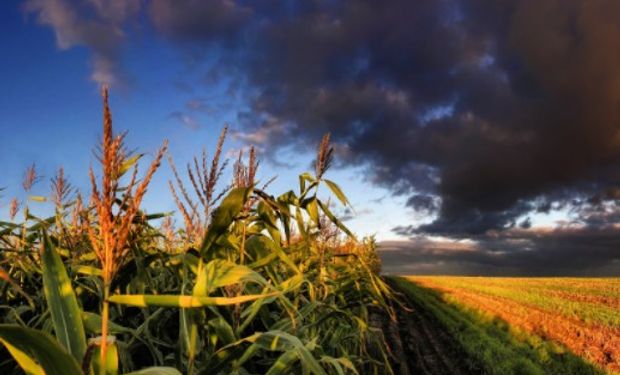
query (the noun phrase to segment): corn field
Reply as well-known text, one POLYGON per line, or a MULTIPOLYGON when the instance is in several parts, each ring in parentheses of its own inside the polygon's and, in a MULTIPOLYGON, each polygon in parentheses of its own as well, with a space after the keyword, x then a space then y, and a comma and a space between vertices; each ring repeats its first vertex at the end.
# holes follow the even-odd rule
MULTIPOLYGON (((372 314, 393 315, 390 289, 377 274, 380 266, 372 238, 359 240, 338 220, 329 201, 321 200, 316 192, 329 193, 333 201, 345 206, 351 205, 337 184, 325 178, 334 154, 327 135, 318 148, 315 171, 299 175, 299 187, 276 197, 267 192, 270 183, 257 180, 258 159, 253 148, 246 156, 241 152, 231 166, 233 179, 227 184, 221 178, 229 163, 221 157, 227 129, 223 129, 211 159, 205 150, 182 169, 176 167, 165 142, 149 164, 139 169, 144 157, 125 146, 125 134, 114 134, 107 92, 104 88, 103 137, 95 152, 99 166, 89 171, 90 191, 83 196, 72 186, 61 168, 51 182, 49 196, 30 197, 54 206, 54 216, 41 218, 29 209, 29 201, 9 200, 9 220, 0 223, 0 374, 264 374, 328 374, 391 373, 390 355, 382 332, 370 324, 372 314), (169 166, 174 174, 168 186, 183 225, 177 228, 170 214, 147 214, 141 204, 154 174, 169 166)), ((22 187, 28 193, 40 179, 34 165, 26 171, 22 187)))

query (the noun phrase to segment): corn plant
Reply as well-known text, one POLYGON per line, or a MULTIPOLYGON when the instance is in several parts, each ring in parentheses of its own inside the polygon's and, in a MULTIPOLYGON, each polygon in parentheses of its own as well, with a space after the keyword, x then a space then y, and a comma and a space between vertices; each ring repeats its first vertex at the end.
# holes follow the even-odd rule
POLYGON ((221 197, 214 192, 227 162, 219 163, 226 127, 223 131, 209 168, 205 152, 186 168, 195 194, 192 198, 171 161, 176 184, 169 184, 186 226, 177 230, 165 214, 148 214, 140 207, 143 196, 166 151, 166 142, 155 156, 143 178, 137 179, 140 154, 130 154, 123 145, 124 135, 114 135, 107 93, 104 89, 104 133, 98 156, 101 166, 99 181, 94 170, 90 170, 91 198, 87 204, 71 186, 61 168, 53 179, 51 199, 55 215, 49 218, 34 217, 24 205, 24 222, 0 222, 0 340, 5 352, 0 357, 0 373, 57 374, 203 374, 272 374, 293 373, 324 374, 391 373, 390 356, 381 332, 369 324, 369 316, 380 311, 390 316, 391 291, 377 274, 378 264, 372 239, 359 242, 332 211, 331 204, 320 197, 321 187, 345 207, 351 205, 337 183, 325 178, 334 154, 327 135, 318 148, 315 171, 299 175, 299 190, 273 196, 256 180, 258 165, 255 151, 251 149, 246 163, 242 153, 234 164, 233 181, 222 189, 221 197), (334 241, 325 239, 326 230, 333 234, 334 241), (163 219, 162 230, 156 224, 163 219))

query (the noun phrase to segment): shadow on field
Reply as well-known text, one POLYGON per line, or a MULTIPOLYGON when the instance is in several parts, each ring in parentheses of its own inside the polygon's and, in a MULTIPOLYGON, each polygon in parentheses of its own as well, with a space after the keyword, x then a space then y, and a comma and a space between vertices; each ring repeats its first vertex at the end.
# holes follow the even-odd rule
POLYGON ((399 293, 404 306, 398 310, 398 322, 386 323, 385 332, 396 360, 395 369, 397 374, 491 374, 495 375, 550 374, 564 375, 603 374, 606 373, 559 345, 529 334, 511 329, 505 321, 487 316, 479 312, 445 302, 442 292, 423 287, 399 277, 386 277, 386 281, 399 293))

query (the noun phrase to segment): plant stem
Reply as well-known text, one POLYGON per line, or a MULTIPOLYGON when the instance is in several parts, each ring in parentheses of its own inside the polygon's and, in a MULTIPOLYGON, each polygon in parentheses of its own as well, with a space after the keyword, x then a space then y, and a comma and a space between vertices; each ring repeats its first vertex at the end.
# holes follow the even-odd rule
POLYGON ((242 235, 240 249, 240 255, 239 253, 240 258, 239 260, 241 265, 243 265, 244 264, 245 252, 246 229, 246 224, 244 219, 242 222, 242 235))
POLYGON ((102 337, 100 354, 101 354, 100 362, 102 367, 100 370, 100 374, 105 374, 106 370, 105 366, 107 362, 107 341, 108 331, 109 309, 109 296, 110 284, 108 281, 104 281, 104 296, 102 312, 101 335, 102 337))
MULTIPOLYGON (((240 249, 239 258, 239 262, 242 266, 245 261, 245 251, 246 229, 246 224, 245 220, 242 220, 242 235, 240 249)), ((241 306, 238 302, 234 307, 234 326, 236 331, 239 327, 240 323, 241 306)), ((236 294, 239 296, 243 293, 243 284, 241 284, 238 289, 236 294)))

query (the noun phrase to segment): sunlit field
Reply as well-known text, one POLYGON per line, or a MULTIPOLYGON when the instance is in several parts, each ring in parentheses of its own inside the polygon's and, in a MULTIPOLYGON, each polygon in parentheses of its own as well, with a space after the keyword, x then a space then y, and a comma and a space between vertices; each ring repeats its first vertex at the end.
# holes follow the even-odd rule
MULTIPOLYGON (((440 321, 450 327, 457 340, 461 340, 473 355, 492 368, 502 361, 525 360, 528 356, 510 357, 510 353, 493 353, 491 348, 498 345, 485 345, 482 351, 472 343, 481 339, 465 327, 467 319, 478 319, 486 324, 498 324, 503 326, 514 342, 522 341, 521 346, 532 352, 529 356, 532 363, 539 366, 542 373, 550 372, 553 366, 559 366, 553 373, 562 373, 564 364, 558 365, 568 357, 560 353, 569 352, 584 359, 598 368, 611 372, 620 372, 620 278, 516 278, 407 276, 397 281, 425 305, 433 309, 440 321), (460 311, 464 317, 455 316, 454 311, 460 311)), ((578 373, 590 371, 583 368, 578 373)), ((573 370, 565 373, 577 373, 573 370)))

